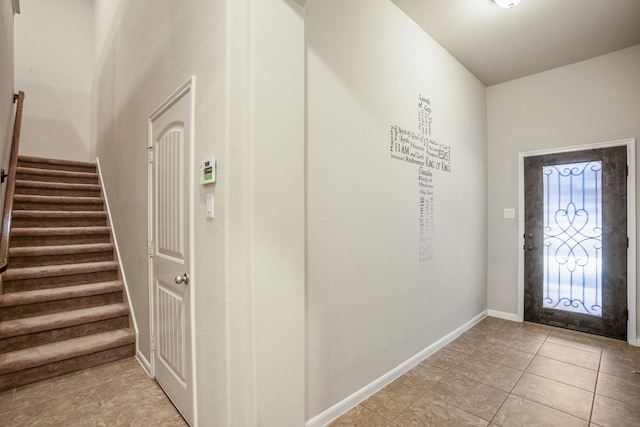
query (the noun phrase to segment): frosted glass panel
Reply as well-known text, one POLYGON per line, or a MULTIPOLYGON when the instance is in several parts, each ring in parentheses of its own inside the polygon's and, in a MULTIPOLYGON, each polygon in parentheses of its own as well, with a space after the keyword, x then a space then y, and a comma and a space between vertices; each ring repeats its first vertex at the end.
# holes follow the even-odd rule
POLYGON ((543 166, 543 195, 544 225, 543 248, 544 252, 543 303, 544 307, 602 317, 602 186, 602 165, 600 161, 593 161, 547 166, 543 166))

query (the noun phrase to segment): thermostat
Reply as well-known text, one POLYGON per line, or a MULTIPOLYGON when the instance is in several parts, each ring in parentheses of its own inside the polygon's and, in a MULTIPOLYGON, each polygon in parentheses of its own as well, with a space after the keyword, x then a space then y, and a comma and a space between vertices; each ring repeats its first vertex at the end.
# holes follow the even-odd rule
POLYGON ((215 183, 216 177, 216 162, 214 157, 208 159, 202 160, 200 166, 200 183, 203 185, 208 184, 215 183))

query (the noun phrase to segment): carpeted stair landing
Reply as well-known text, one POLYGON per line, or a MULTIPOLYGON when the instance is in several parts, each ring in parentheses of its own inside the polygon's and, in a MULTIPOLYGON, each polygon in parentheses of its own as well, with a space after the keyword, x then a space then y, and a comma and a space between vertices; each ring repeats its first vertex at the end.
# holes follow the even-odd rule
POLYGON ((135 336, 130 327, 129 312, 119 274, 95 164, 90 163, 19 156, 10 240, 8 269, 1 275, 0 314, 0 391, 135 355, 135 336))

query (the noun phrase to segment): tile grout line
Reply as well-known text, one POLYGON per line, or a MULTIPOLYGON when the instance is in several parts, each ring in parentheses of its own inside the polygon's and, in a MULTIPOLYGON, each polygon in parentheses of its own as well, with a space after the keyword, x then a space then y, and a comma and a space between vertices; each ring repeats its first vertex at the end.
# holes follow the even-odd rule
MULTIPOLYGON (((596 393, 604 355, 604 349, 600 347, 597 369, 593 369, 561 360, 545 357, 540 354, 545 343, 549 343, 573 350, 579 350, 590 353, 597 353, 568 345, 564 345, 550 340, 554 329, 546 329, 546 333, 541 340, 535 339, 542 343, 535 352, 531 353, 507 346, 511 349, 532 355, 532 357, 520 371, 519 376, 494 413, 488 420, 456 405, 448 404, 453 408, 488 422, 498 425, 494 420, 503 407, 507 399, 511 396, 517 397, 530 402, 576 419, 592 422, 596 393), (589 416, 584 418, 527 398, 512 392, 522 379, 524 373, 584 391, 592 393, 592 398, 589 416), (576 367, 596 372, 596 380, 592 391, 551 378, 544 377, 527 371, 536 357, 540 357, 562 363, 566 363, 576 367)), ((446 369, 438 365, 429 363, 429 357, 422 361, 430 366, 447 371, 444 376, 431 384, 414 399, 395 416, 391 417, 384 416, 372 409, 363 405, 367 409, 375 413, 385 420, 388 426, 396 426, 396 420, 412 408, 441 382, 448 378, 460 376, 465 377, 456 371, 462 363, 473 358, 476 353, 485 347, 481 344, 476 344, 472 342, 470 347, 472 351, 452 349, 455 353, 463 353, 464 356, 453 365, 448 365, 446 369)), ((486 331, 487 335, 492 335, 496 332, 501 333, 509 332, 504 325, 499 328, 489 327, 486 331)), ((504 392, 504 391, 482 381, 469 378, 469 379, 504 392)), ((499 362, 493 362, 505 367, 512 367, 499 362)), ((408 387, 418 390, 422 387, 408 387)))
MULTIPOLYGON (((579 368, 595 372, 597 378, 599 371, 599 365, 597 369, 592 369, 584 366, 578 365, 562 360, 557 359, 552 357, 541 355, 537 353, 534 355, 534 359, 537 357, 547 360, 555 362, 562 363, 569 365, 573 367, 579 368)), ((589 391, 589 390, 560 380, 535 373, 531 372, 526 372, 525 368, 525 372, 531 375, 553 381, 572 387, 585 391, 589 391)), ((533 358, 530 363, 527 365, 527 369, 533 361, 533 358)), ((564 346, 568 348, 574 349, 573 347, 564 346)), ((596 353, 592 352, 594 354, 596 353)))
POLYGON ((597 373, 596 377, 596 381, 594 387, 593 395, 589 417, 589 423, 591 424, 592 422, 594 406, 595 406, 596 391, 597 391, 598 382, 600 375, 600 370, 602 363, 603 352, 601 350, 597 373))
MULTIPOLYGON (((517 385, 520 380, 536 356, 537 356, 542 344, 536 351, 531 359, 518 378, 518 379, 511 388, 507 395, 499 407, 496 411, 489 423, 490 424, 492 423, 496 416, 502 408, 507 399, 513 394, 512 391, 517 385)), ((546 340, 549 334, 547 333, 544 340, 542 340, 542 343, 546 342, 546 340)), ((518 395, 513 395, 516 396, 518 395)))
MULTIPOLYGON (((98 390, 102 385, 110 383, 109 381, 96 383, 90 373, 97 371, 95 367, 64 375, 22 387, 25 391, 32 390, 39 390, 53 388, 54 392, 61 383, 66 387, 73 386, 72 394, 78 394, 81 400, 80 405, 89 401, 95 403, 96 408, 85 415, 90 416, 103 423, 100 425, 110 426, 114 425, 113 422, 108 423, 104 415, 104 405, 99 395, 98 390)), ((15 422, 19 415, 23 416, 28 415, 29 425, 40 417, 39 413, 30 413, 34 411, 28 411, 24 414, 24 410, 37 405, 42 406, 45 411, 50 411, 54 406, 52 405, 57 398, 44 401, 40 399, 34 400, 38 396, 36 395, 29 398, 26 402, 31 402, 20 408, 12 407, 10 422, 15 422)), ((101 366, 106 366, 111 365, 117 367, 122 367, 122 361, 117 361, 101 366)), ((120 369, 111 374, 117 376, 127 369, 120 369)), ((18 395, 19 391, 13 388, 15 396, 14 403, 18 395)), ((146 381, 148 377, 145 375, 141 381, 146 381)), ((163 402, 161 406, 166 406, 163 402)))
MULTIPOLYGON (((493 415, 488 421, 488 425, 492 424, 495 417, 498 413, 508 398, 511 394, 510 390, 509 392, 506 392, 506 395, 498 407, 493 415)), ((511 388, 512 391, 517 383, 524 372, 523 370, 522 372, 514 384, 511 388)), ((491 385, 478 381, 479 383, 497 389, 495 390, 503 391, 491 385)), ((505 324, 500 328, 494 330, 504 332, 505 324)), ((493 362, 506 367, 509 367, 498 362, 493 362)), ((478 350, 474 350, 469 356, 477 351, 478 350)), ((520 351, 515 349, 513 350, 520 351)), ((483 417, 478 417, 481 418, 483 417)))
MULTIPOLYGON (((376 410, 365 405, 364 403, 370 398, 374 396, 383 390, 391 384, 405 376, 408 373, 406 373, 401 376, 395 380, 388 384, 377 392, 370 396, 366 399, 358 404, 358 406, 361 406, 382 418, 388 421, 387 422, 386 426, 390 425, 400 416, 426 394, 429 390, 424 391, 424 393, 420 394, 416 399, 411 401, 406 407, 397 414, 391 418, 382 414, 376 410)), ((441 369, 443 369, 439 367, 431 364, 429 365, 441 369)), ((447 373, 443 378, 450 374, 448 370, 447 373)), ((426 362, 427 358, 420 363, 426 362)), ((440 380, 439 380, 433 385, 435 386, 440 380)))
MULTIPOLYGON (((405 376, 409 371, 406 372, 395 380, 388 384, 377 392, 370 396, 366 399, 358 404, 358 405, 363 407, 381 417, 389 421, 386 425, 390 425, 396 419, 412 406, 425 395, 429 392, 429 390, 439 383, 442 379, 449 375, 451 372, 438 366, 429 364, 429 365, 445 371, 448 373, 442 377, 442 378, 434 383, 433 386, 417 397, 415 400, 408 404, 406 408, 392 418, 383 415, 374 409, 369 407, 363 404, 369 399, 374 396, 388 386, 394 382, 405 376)), ((421 363, 425 362, 429 359, 427 358, 420 362, 421 363)))
MULTIPOLYGON (((431 366, 444 370, 448 373, 437 381, 414 401, 408 405, 405 409, 395 416, 387 425, 393 423, 419 400, 425 396, 442 381, 446 378, 450 376, 457 376, 453 370, 458 366, 464 361, 471 357, 471 355, 477 350, 474 350, 470 352, 459 352, 464 354, 464 357, 454 365, 451 368, 451 370, 443 368, 443 367, 427 363, 429 358, 427 358, 423 361, 431 366)), ((457 409, 484 420, 483 418, 471 413, 467 410, 455 405, 450 405, 457 409)), ((382 417, 387 419, 389 418, 385 417, 378 413, 382 417)))
MULTIPOLYGON (((419 400, 423 397, 440 382, 445 378, 448 376, 453 374, 453 372, 434 365, 430 365, 430 366, 434 366, 447 372, 447 374, 445 375, 437 381, 427 390, 422 394, 414 401, 411 403, 391 420, 390 423, 392 423, 399 417, 404 413, 411 407, 419 400)), ((469 357, 469 355, 465 355, 465 358, 469 357)), ((422 361, 424 362, 429 359, 428 358, 424 360, 422 361)), ((387 417, 382 416, 385 418, 387 417)))
MULTIPOLYGON (((447 371, 448 373, 439 380, 428 390, 423 394, 415 401, 393 419, 391 422, 393 422, 405 412, 419 400, 423 397, 440 382, 445 378, 451 375, 456 376, 455 372, 451 371, 447 371)), ((488 426, 491 422, 479 416, 474 414, 467 410, 456 405, 450 404, 450 406, 466 413, 474 417, 476 417, 485 421, 488 421, 488 426)), ((459 365, 464 359, 462 359, 459 363, 455 365, 452 369, 459 365)), ((469 357, 472 353, 466 355, 465 359, 469 357)))
MULTIPOLYGON (((595 386, 594 388, 591 409, 589 417, 589 421, 584 419, 560 409, 556 408, 550 406, 530 399, 516 394, 513 395, 520 398, 537 404, 545 407, 562 413, 578 419, 586 421, 590 424, 591 415, 593 408, 593 402, 595 398, 595 386)), ((527 374, 531 375, 561 384, 576 388, 577 389, 586 391, 586 390, 549 378, 538 375, 531 373, 527 374)), ((547 339, 550 336, 551 330, 547 335, 543 341, 543 346, 547 339)), ((542 345, 533 357, 539 356, 545 358, 544 356, 540 356, 538 353, 542 347, 542 345)), ((596 370, 596 387, 597 385, 597 378, 599 371, 599 367, 597 372, 596 370)), ((548 359, 557 361, 559 360, 548 358, 548 359)), ((579 367, 581 366, 570 364, 579 367)), ((553 344, 552 340, 549 342, 553 344)), ((569 364, 568 362, 563 362, 569 364)))

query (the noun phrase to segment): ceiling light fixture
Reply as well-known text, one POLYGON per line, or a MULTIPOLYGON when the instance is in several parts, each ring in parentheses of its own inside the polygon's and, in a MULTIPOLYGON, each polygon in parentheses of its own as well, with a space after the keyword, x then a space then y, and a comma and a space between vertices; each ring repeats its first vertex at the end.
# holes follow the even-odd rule
POLYGON ((522 0, 493 0, 497 5, 503 8, 512 8, 519 4, 522 0))

